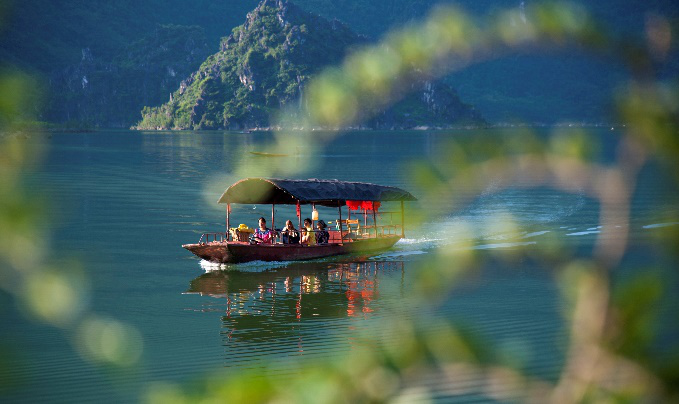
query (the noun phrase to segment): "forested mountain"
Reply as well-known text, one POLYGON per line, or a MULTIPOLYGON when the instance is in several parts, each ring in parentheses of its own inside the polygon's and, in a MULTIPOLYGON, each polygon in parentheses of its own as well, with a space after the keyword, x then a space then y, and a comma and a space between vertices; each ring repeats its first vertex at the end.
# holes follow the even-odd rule
POLYGON ((78 121, 105 127, 128 127, 139 119, 139 111, 146 105, 156 105, 166 101, 171 92, 212 53, 218 48, 219 40, 243 20, 247 12, 256 6, 258 0, 225 0, 217 2, 210 0, 122 0, 114 2, 99 0, 24 0, 12 2, 0 12, 0 24, 4 23, 0 38, 0 67, 17 67, 41 77, 46 96, 39 110, 40 119, 52 122, 78 121))
POLYGON ((90 48, 82 49, 80 62, 50 74, 49 78, 51 93, 43 109, 43 119, 56 122, 67 121, 77 121, 109 127, 128 127, 139 119, 139 112, 144 106, 157 104, 167 99, 168 95, 177 89, 181 81, 197 68, 210 53, 202 27, 196 26, 158 25, 152 33, 126 46, 108 62, 94 56, 90 48))
POLYGON ((248 15, 244 25, 234 28, 232 33, 221 42, 219 52, 212 55, 187 80, 183 81, 168 103, 158 108, 145 108, 144 118, 138 127, 146 129, 207 129, 269 126, 269 116, 283 105, 301 96, 303 83, 322 66, 339 63, 343 58, 348 47, 362 42, 361 38, 343 24, 313 17, 293 4, 265 0, 248 15))
MULTIPOLYGON (((256 7, 258 0, 122 0, 114 2, 102 0, 14 0, 0 4, 0 66, 15 66, 41 74, 48 91, 47 109, 41 116, 48 120, 92 119, 103 125, 114 125, 130 113, 114 113, 109 122, 100 122, 99 118, 83 114, 72 116, 78 105, 90 104, 94 98, 80 99, 76 93, 62 94, 56 99, 53 94, 74 85, 75 76, 68 75, 84 68, 94 68, 95 76, 106 80, 113 88, 128 82, 138 87, 139 81, 132 71, 110 78, 105 71, 121 72, 118 66, 123 55, 130 46, 144 48, 144 38, 151 39, 162 26, 200 26, 204 37, 194 29, 182 28, 207 47, 208 55, 218 51, 221 38, 228 35, 232 28, 242 23, 247 13, 256 7), (56 109, 52 108, 65 102, 71 106, 56 109)), ((619 80, 625 77, 625 71, 589 55, 556 53, 547 55, 512 55, 486 61, 450 75, 445 81, 458 90, 464 100, 473 104, 491 121, 521 119, 531 122, 594 121, 606 118, 606 103, 619 80)), ((423 17, 438 0, 296 0, 301 9, 344 22, 355 32, 375 40, 395 26, 423 17)), ((672 0, 608 0, 582 3, 609 29, 629 38, 644 38, 648 16, 660 15, 674 22, 679 15, 679 4, 672 0)), ((537 3, 542 0, 442 0, 456 5, 474 16, 492 16, 497 9, 537 3)), ((167 101, 169 81, 161 75, 157 80, 146 70, 147 93, 142 99, 147 106, 167 101)), ((176 53, 175 64, 185 60, 185 54, 181 51, 167 53, 168 58, 176 53)), ((126 93, 133 87, 117 89, 126 93)), ((201 63, 194 61, 193 70, 201 63)), ((141 73, 146 67, 138 66, 141 73)))
MULTIPOLYGON (((628 72, 616 61, 568 49, 563 51, 499 55, 449 75, 445 81, 456 89, 462 99, 474 105, 491 122, 521 122, 554 124, 564 121, 590 123, 608 122, 611 118, 611 102, 620 83, 626 79, 628 72)), ((533 4, 550 2, 546 0, 381 0, 367 1, 345 0, 298 0, 302 7, 325 16, 331 16, 345 22, 357 32, 372 37, 379 37, 395 25, 400 25, 425 17, 434 5, 442 3, 455 5, 477 18, 492 18, 500 10, 512 7, 528 7, 533 4)), ((655 15, 663 16, 676 25, 679 21, 679 2, 672 0, 614 0, 590 1, 578 0, 604 28, 624 40, 645 41, 647 20, 655 15)), ((679 59, 676 51, 666 70, 667 77, 676 76, 679 66, 679 59)))
MULTIPOLYGON (((191 77, 184 81, 166 104, 156 108, 144 108, 143 119, 137 126, 141 129, 232 129, 269 127, 276 113, 288 104, 303 102, 304 89, 308 79, 324 67, 340 63, 351 49, 367 42, 366 38, 356 34, 344 24, 336 20, 330 21, 304 11, 291 2, 278 0, 263 0, 248 16, 244 24, 234 29, 232 34, 222 41, 219 52, 209 57, 191 77)), ((364 124, 372 127, 389 128, 411 128, 422 125, 448 126, 463 123, 484 123, 472 108, 461 103, 454 90, 443 84, 424 82, 415 84, 412 92, 397 105, 364 124)))
POLYGON ((4 27, 0 43, 0 61, 47 73, 81 62, 81 49, 89 48, 95 59, 109 62, 127 46, 153 33, 158 25, 195 25, 203 28, 208 45, 215 51, 221 37, 227 35, 232 27, 241 24, 246 14, 257 5, 258 0, 119 0, 115 1, 101 0, 10 0, 6 7, 0 9, 0 23, 4 27))

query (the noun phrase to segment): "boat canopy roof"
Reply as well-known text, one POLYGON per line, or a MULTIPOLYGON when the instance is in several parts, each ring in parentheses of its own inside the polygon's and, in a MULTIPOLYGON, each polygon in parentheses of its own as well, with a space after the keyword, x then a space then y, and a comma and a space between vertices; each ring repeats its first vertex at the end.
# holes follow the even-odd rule
POLYGON ((417 200, 412 194, 400 188, 359 182, 349 182, 334 180, 327 180, 311 179, 305 180, 248 178, 239 181, 227 188, 218 201, 220 203, 261 204, 303 204, 313 203, 324 206, 334 207, 346 205, 346 201, 412 201, 417 200))

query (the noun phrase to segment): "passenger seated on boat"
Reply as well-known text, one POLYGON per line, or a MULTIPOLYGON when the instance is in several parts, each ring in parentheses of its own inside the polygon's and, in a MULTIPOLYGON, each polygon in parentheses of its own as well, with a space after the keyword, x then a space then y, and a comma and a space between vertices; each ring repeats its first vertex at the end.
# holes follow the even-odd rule
POLYGON ((316 240, 317 244, 327 244, 329 241, 329 234, 327 230, 326 229, 327 225, 326 224, 323 220, 319 220, 317 223, 318 230, 316 233, 316 240))
POLYGON ((310 218, 306 218, 304 221, 304 227, 302 230, 302 234, 301 243, 305 245, 315 245, 316 243, 315 233, 312 226, 312 222, 310 218))
POLYGON ((256 229, 253 235, 252 239, 255 244, 263 243, 268 244, 273 241, 273 235, 271 230, 266 227, 266 221, 263 217, 259 217, 259 228, 256 229))
POLYGON ((295 228, 291 220, 287 220, 285 227, 281 232, 281 237, 283 244, 299 244, 300 238, 299 232, 295 228))

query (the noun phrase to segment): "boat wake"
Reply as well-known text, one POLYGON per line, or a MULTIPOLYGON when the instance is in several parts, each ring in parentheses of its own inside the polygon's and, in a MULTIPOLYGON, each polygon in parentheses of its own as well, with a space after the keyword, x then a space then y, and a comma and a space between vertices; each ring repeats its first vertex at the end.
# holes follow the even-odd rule
POLYGON ((571 226, 567 231, 563 224, 575 216, 587 213, 585 194, 566 194, 540 190, 538 196, 518 190, 510 190, 499 192, 491 186, 462 211, 438 218, 408 231, 409 238, 400 240, 389 254, 406 257, 424 254, 440 249, 482 250, 495 249, 511 249, 540 245, 544 240, 556 237, 563 238, 567 235, 595 234, 600 232, 602 228, 589 226, 585 229, 571 226))
POLYGON ((372 261, 392 261, 390 260, 400 261, 405 258, 418 255, 427 254, 427 252, 422 250, 400 251, 393 251, 393 249, 387 252, 368 258, 372 261))
POLYGON ((645 229, 650 229, 667 227, 672 226, 679 225, 679 222, 668 222, 666 223, 659 223, 642 226, 645 229))
POLYGON ((253 261, 242 263, 231 263, 227 264, 217 263, 205 260, 200 260, 200 266, 205 272, 226 271, 238 271, 261 272, 277 268, 284 267, 294 261, 275 261, 271 262, 267 261, 253 261))

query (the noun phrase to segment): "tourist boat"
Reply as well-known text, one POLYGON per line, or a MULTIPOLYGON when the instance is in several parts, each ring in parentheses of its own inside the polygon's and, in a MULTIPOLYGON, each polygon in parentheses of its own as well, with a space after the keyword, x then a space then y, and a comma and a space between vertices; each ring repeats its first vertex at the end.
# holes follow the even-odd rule
POLYGON ((306 260, 353 253, 371 253, 390 248, 400 239, 404 237, 404 202, 417 200, 412 194, 400 188, 367 183, 312 179, 304 180, 249 178, 237 182, 226 189, 217 203, 226 204, 226 231, 222 233, 203 233, 198 243, 181 246, 204 260, 219 263, 236 263, 252 261, 289 261, 306 260), (248 234, 242 226, 231 228, 231 204, 272 204, 271 228, 275 230, 275 205, 297 205, 298 229, 302 229, 301 205, 312 205, 312 218, 316 220, 316 206, 333 207, 338 208, 338 219, 334 221, 335 229, 327 229, 330 236, 328 243, 315 245, 285 244, 276 241, 265 244, 251 244, 248 240, 248 234), (378 212, 382 202, 400 202, 400 223, 393 224, 393 212, 378 212), (377 224, 377 213, 389 213, 392 220, 387 224, 377 224), (363 218, 362 227, 360 218, 351 218, 351 210, 359 210, 363 218), (344 205, 348 207, 346 219, 341 218, 344 205))

